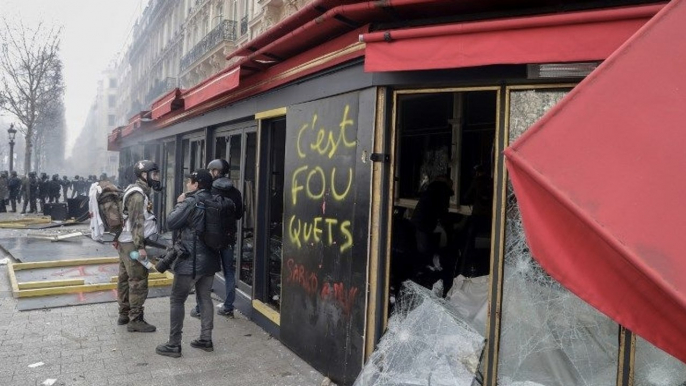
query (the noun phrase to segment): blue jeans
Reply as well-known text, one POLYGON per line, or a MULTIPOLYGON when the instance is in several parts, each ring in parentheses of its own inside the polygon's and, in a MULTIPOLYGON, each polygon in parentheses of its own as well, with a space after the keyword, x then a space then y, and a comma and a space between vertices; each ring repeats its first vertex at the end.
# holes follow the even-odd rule
MULTIPOLYGON (((223 306, 225 311, 234 311, 234 303, 236 294, 235 287, 235 272, 234 263, 235 259, 234 250, 234 246, 231 245, 220 252, 222 263, 222 270, 224 275, 226 296, 223 306)), ((200 302, 197 292, 196 294, 196 311, 200 312, 199 306, 200 302)))

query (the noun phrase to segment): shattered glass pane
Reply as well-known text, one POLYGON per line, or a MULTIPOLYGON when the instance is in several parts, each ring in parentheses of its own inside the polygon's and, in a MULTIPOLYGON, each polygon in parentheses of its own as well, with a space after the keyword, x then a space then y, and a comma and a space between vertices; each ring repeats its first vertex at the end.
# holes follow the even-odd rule
POLYGON ((459 317, 459 313, 448 303, 435 295, 429 290, 410 281, 406 281, 393 313, 389 321, 388 329, 355 382, 354 386, 427 386, 471 386, 480 364, 484 341, 482 336, 459 317))
POLYGON ((656 347, 642 338, 637 337, 636 342, 634 378, 634 386, 681 386, 686 385, 686 365, 682 362, 656 347))
POLYGON ((434 180, 437 176, 448 174, 448 170, 450 165, 450 155, 448 146, 442 146, 437 148, 429 150, 424 153, 424 158, 420 170, 420 185, 418 188, 419 192, 423 190, 429 182, 434 180))
MULTIPOLYGON (((526 242, 517 203, 511 185, 508 180, 506 219, 506 231, 501 330, 498 376, 499 386, 534 386, 611 385, 616 383, 618 343, 618 325, 567 290, 545 272, 532 257, 526 242)), ((557 89, 543 90, 514 91, 510 93, 510 144, 561 99, 569 91, 557 89)))

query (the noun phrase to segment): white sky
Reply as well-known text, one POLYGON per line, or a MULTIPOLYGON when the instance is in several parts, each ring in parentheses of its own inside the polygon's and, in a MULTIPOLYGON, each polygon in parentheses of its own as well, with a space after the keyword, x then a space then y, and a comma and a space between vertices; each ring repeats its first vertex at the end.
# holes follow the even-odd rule
POLYGON ((15 20, 20 19, 28 26, 35 26, 40 20, 49 25, 62 26, 61 55, 64 67, 66 121, 67 125, 67 144, 66 155, 70 154, 76 137, 85 123, 89 109, 96 95, 97 83, 103 72, 117 55, 125 52, 125 43, 137 18, 149 0, 0 0, 0 16, 15 20))

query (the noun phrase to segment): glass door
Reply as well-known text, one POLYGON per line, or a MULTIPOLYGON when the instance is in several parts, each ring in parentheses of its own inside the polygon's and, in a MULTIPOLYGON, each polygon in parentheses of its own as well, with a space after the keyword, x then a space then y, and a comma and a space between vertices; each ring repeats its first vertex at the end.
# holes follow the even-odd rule
POLYGON ((254 185, 256 170, 256 154, 257 142, 255 128, 251 127, 217 132, 214 142, 214 150, 215 158, 224 158, 229 164, 229 177, 233 183, 241 192, 243 199, 243 217, 239 222, 236 246, 236 276, 238 288, 247 293, 252 294, 254 257, 254 244, 253 239, 254 229, 254 193, 254 185))
POLYGON ((204 168, 206 166, 205 151, 205 137, 196 136, 183 139, 183 174, 190 173, 196 170, 204 168))
POLYGON ((259 228, 256 232, 259 236, 257 248, 259 257, 255 262, 255 280, 254 297, 278 312, 281 304, 281 279, 282 257, 284 173, 286 120, 284 116, 278 118, 262 120, 260 124, 260 145, 261 149, 260 162, 262 166, 259 177, 260 223, 255 226, 259 228))
MULTIPOLYGON (((165 227, 166 221, 166 214, 170 212, 174 207, 177 195, 176 188, 176 141, 174 140, 163 142, 163 158, 162 184, 164 188, 162 192, 162 197, 163 207, 160 214, 160 224, 165 227)), ((166 232, 166 229, 161 229, 161 231, 166 232)))

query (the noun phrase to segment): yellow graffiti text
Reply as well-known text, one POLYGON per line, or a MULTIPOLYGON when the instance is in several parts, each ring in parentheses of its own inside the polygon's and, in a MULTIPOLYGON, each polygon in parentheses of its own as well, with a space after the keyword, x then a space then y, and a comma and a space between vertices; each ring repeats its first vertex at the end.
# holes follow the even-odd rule
POLYGON ((292 174, 291 187, 291 197, 292 205, 296 206, 298 202, 298 196, 304 191, 306 197, 312 200, 317 200, 322 199, 329 186, 332 197, 337 201, 343 201, 348 195, 352 186, 353 172, 351 167, 348 168, 348 178, 344 190, 340 191, 336 189, 336 167, 332 168, 327 178, 326 172, 321 167, 317 166, 310 169, 310 166, 306 165, 296 168, 292 174))
POLYGON ((330 246, 339 245, 340 252, 344 252, 352 247, 353 243, 353 238, 350 228, 352 223, 348 220, 340 220, 335 218, 325 217, 316 217, 310 221, 303 221, 294 215, 289 219, 288 233, 291 243, 298 248, 302 248, 304 243, 306 245, 316 243, 320 243, 326 246, 330 246), (326 235, 322 238, 322 234, 326 235))
POLYGON ((343 112, 343 117, 338 125, 338 129, 330 130, 321 126, 318 131, 316 127, 318 118, 317 114, 313 114, 312 122, 303 124, 298 132, 296 148, 299 158, 303 159, 307 157, 307 153, 303 150, 308 148, 307 144, 303 144, 303 133, 308 130, 312 130, 317 130, 316 134, 314 140, 309 143, 309 150, 316 152, 317 154, 331 158, 335 155, 341 145, 347 148, 355 147, 356 143, 356 139, 349 139, 347 132, 348 127, 353 126, 356 122, 349 118, 350 105, 346 105, 343 112))

